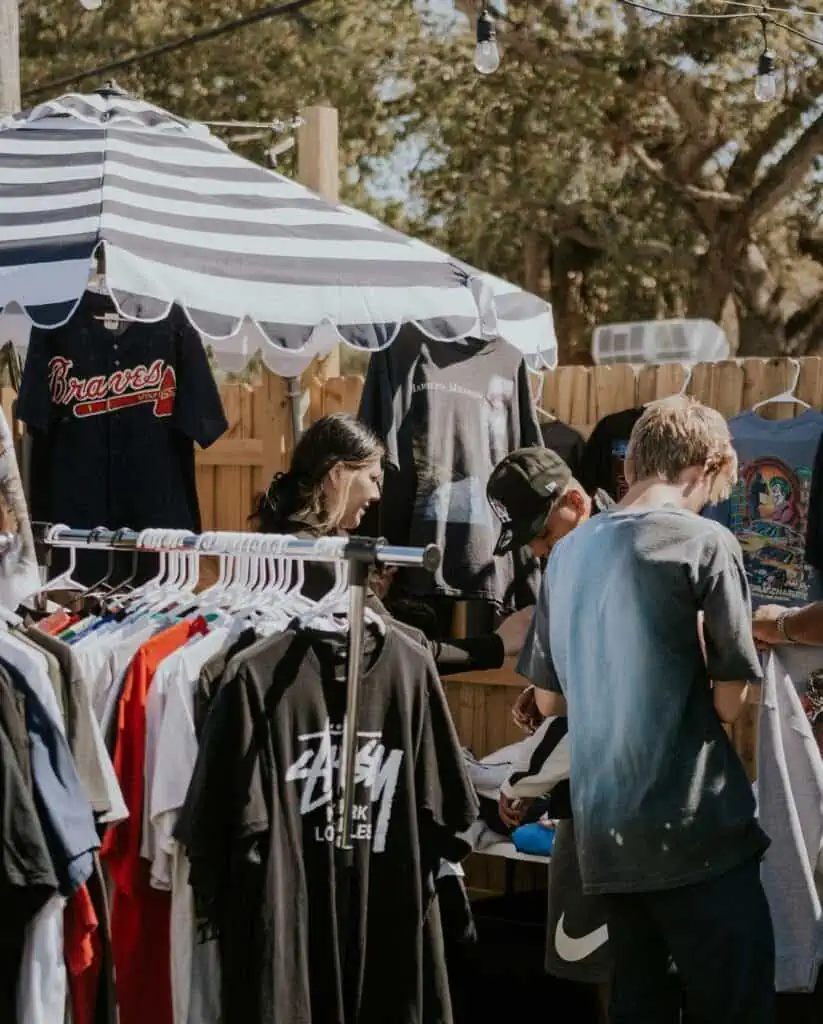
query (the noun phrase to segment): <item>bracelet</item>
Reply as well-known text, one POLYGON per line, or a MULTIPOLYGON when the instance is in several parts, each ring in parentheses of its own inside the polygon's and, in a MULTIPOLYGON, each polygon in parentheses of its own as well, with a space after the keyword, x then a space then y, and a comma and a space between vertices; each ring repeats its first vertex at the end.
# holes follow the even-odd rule
POLYGON ((788 635, 786 625, 786 621, 790 616, 790 612, 784 610, 778 617, 776 621, 777 629, 782 641, 787 644, 793 644, 797 642, 788 635))

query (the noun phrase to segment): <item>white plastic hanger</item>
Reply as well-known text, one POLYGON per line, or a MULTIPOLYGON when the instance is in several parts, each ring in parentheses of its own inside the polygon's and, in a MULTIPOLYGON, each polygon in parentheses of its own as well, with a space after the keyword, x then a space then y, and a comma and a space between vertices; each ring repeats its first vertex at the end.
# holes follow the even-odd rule
POLYGON ((807 410, 811 408, 809 404, 798 397, 795 393, 798 386, 801 372, 801 365, 798 359, 791 359, 790 362, 795 372, 794 378, 789 389, 775 396, 764 399, 758 402, 753 405, 751 411, 754 412, 769 404, 776 403, 793 403, 802 407, 807 410))
MULTIPOLYGON (((346 621, 349 611, 349 588, 350 566, 345 558, 335 558, 333 562, 336 576, 334 585, 327 595, 299 619, 304 628, 310 625, 319 626, 321 618, 323 628, 332 631, 348 630, 350 624, 346 621)), ((324 537, 316 539, 315 544, 318 554, 336 555, 340 553, 340 537, 324 537)), ((365 621, 375 624, 381 633, 385 633, 385 622, 372 608, 365 606, 365 621)))
MULTIPOLYGON (((532 399, 536 412, 541 416, 549 423, 557 422, 557 417, 540 406, 539 400, 531 389, 531 383, 529 383, 529 387, 532 399)), ((545 375, 544 371, 534 370, 527 366, 527 373, 532 377, 536 377, 538 381, 538 395, 542 398, 545 375)))
MULTIPOLYGON (((199 596, 201 608, 214 605, 216 600, 225 590, 228 581, 229 569, 229 558, 221 552, 218 556, 218 579, 210 586, 202 591, 199 596)), ((217 538, 213 532, 200 533, 195 548, 199 556, 207 556, 217 547, 217 538)))
MULTIPOLYGON (((71 546, 69 550, 69 564, 66 570, 43 585, 36 593, 43 594, 58 590, 69 590, 86 591, 86 587, 72 578, 76 568, 76 562, 77 556, 75 547, 71 546)), ((49 527, 44 539, 47 545, 53 541, 59 531, 70 529, 64 524, 56 524, 49 527)))

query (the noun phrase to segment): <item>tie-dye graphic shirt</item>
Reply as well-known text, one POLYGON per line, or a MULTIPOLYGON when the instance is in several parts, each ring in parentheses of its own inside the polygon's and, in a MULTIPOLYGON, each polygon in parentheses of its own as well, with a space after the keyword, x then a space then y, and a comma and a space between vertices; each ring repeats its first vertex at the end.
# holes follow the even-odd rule
POLYGON ((765 849, 768 841, 756 825, 754 799, 745 771, 715 712, 710 683, 761 678, 759 660, 752 639, 750 601, 740 547, 727 529, 689 512, 667 507, 642 511, 619 510, 598 515, 562 541, 553 551, 543 583, 552 597, 540 604, 549 621, 547 663, 550 687, 565 695, 568 706, 573 811, 584 891, 591 893, 641 892, 673 888, 718 875, 765 849), (707 653, 704 661, 698 637, 698 612, 703 611, 707 653))

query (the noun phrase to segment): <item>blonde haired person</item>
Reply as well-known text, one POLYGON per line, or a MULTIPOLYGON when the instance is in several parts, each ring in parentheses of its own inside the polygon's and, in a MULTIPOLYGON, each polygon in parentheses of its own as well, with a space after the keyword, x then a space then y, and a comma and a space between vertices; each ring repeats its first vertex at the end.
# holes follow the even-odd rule
POLYGON ((706 1024, 766 1024, 774 1019, 774 937, 759 873, 759 862, 769 843, 756 821, 752 787, 722 725, 733 722, 744 705, 747 681, 760 679, 760 666, 752 638, 749 594, 739 545, 728 529, 698 515, 705 505, 729 492, 738 471, 726 423, 718 413, 690 399, 679 397, 650 405, 632 431, 626 462, 629 491, 617 507, 581 524, 553 548, 533 625, 544 656, 539 683, 555 694, 554 714, 567 713, 572 807, 583 892, 602 897, 615 971, 610 1017, 614 1024, 652 1024, 665 1019, 669 1000, 668 961, 673 958, 682 981, 688 1014, 706 1024), (704 648, 698 633, 702 617, 704 648))

